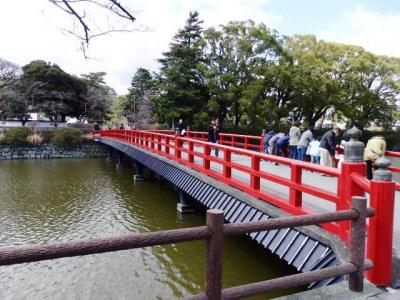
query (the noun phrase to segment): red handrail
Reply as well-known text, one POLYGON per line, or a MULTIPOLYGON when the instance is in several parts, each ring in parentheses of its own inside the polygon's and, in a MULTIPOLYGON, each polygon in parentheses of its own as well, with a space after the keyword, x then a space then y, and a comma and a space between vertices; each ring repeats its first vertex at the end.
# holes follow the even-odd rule
MULTIPOLYGON (((235 147, 263 152, 262 137, 263 136, 246 135, 227 133, 220 133, 220 139, 219 143, 223 145, 227 145, 235 147)), ((185 136, 191 138, 203 140, 207 140, 207 133, 199 131, 186 131, 185 136)), ((384 155, 391 157, 400 158, 400 152, 390 151, 386 151, 384 155)), ((389 168, 392 172, 400 174, 400 167, 391 167, 389 168)), ((168 130, 154 130, 153 132, 167 133, 174 134, 174 131, 168 130)), ((396 183, 396 190, 400 192, 400 183, 396 183)))
MULTIPOLYGON (((168 158, 243 191, 249 195, 267 202, 293 215, 311 214, 315 212, 303 206, 302 194, 306 193, 336 204, 336 211, 349 209, 352 196, 363 196, 366 192, 370 193, 371 207, 375 208, 377 212, 376 216, 369 222, 367 256, 372 259, 376 268, 368 273, 370 280, 377 284, 386 285, 390 283, 391 277, 391 256, 393 229, 393 215, 395 182, 389 182, 365 179, 365 163, 352 163, 344 162, 341 169, 325 167, 319 165, 266 154, 248 150, 252 148, 249 138, 243 140, 244 136, 238 135, 228 135, 233 138, 242 140, 232 140, 222 139, 226 145, 206 142, 207 133, 190 131, 186 133, 186 137, 175 135, 170 131, 161 132, 153 131, 108 130, 100 132, 100 136, 119 140, 142 148, 168 158), (337 194, 302 182, 302 170, 307 170, 338 177, 337 194), (290 166, 290 177, 288 178, 267 172, 260 168, 261 160, 290 166), (285 198, 264 189, 261 184, 265 180, 289 188, 289 197, 285 198), (250 161, 250 166, 232 159, 233 155, 239 155, 250 161), (233 172, 241 172, 247 176, 247 180, 232 177, 233 172), (222 158, 211 155, 211 149, 217 149, 224 154, 222 158), (212 164, 217 164, 221 168, 212 168, 212 164), (385 253, 379 257, 378 253, 385 253)), ((345 242, 349 242, 350 230, 350 225, 348 221, 329 223, 322 225, 325 229, 341 237, 345 242)), ((257 137, 260 141, 262 137, 257 137)))
MULTIPOLYGON (((272 204, 291 214, 297 215, 313 213, 314 212, 302 206, 302 193, 306 193, 334 203, 338 203, 338 194, 303 183, 301 177, 302 169, 321 173, 336 177, 340 175, 340 170, 334 168, 324 167, 314 164, 292 160, 288 158, 280 157, 220 144, 214 144, 198 139, 189 138, 151 131, 108 130, 100 132, 102 137, 115 138, 141 147, 176 161, 202 173, 213 177, 222 182, 240 189, 248 194, 272 204), (261 160, 287 165, 293 170, 289 178, 265 172, 259 169, 261 160), (268 180, 289 188, 289 200, 282 197, 264 190, 260 186, 261 180, 268 180), (231 160, 232 155, 242 155, 251 161, 251 166, 246 166, 231 160), (249 178, 247 182, 231 177, 232 171, 238 171, 247 174, 249 178), (221 158, 210 155, 211 148, 216 148, 225 155, 221 158), (221 171, 214 170, 210 166, 211 162, 223 166, 221 171), (202 160, 202 164, 196 163, 194 158, 202 160)), ((332 232, 338 234, 339 228, 338 224, 326 224, 326 228, 332 232)), ((204 139, 204 133, 190 131, 185 134, 204 139)), ((243 137, 239 134, 234 137, 243 137)), ((249 142, 247 148, 251 148, 249 142)))

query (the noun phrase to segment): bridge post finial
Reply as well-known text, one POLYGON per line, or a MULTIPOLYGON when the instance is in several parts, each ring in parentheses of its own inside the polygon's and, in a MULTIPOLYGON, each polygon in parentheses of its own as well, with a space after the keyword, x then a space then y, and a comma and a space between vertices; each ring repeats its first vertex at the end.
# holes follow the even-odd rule
POLYGON ((363 162, 363 160, 364 144, 358 139, 362 136, 362 131, 358 128, 355 126, 351 127, 353 128, 347 130, 347 133, 350 138, 350 141, 345 143, 344 146, 344 161, 347 162, 357 163, 358 162, 363 162))
POLYGON ((377 170, 375 170, 373 174, 373 178, 374 180, 385 181, 392 181, 392 171, 389 170, 388 167, 389 168, 391 164, 390 160, 384 157, 381 157, 376 160, 375 164, 377 168, 377 170))

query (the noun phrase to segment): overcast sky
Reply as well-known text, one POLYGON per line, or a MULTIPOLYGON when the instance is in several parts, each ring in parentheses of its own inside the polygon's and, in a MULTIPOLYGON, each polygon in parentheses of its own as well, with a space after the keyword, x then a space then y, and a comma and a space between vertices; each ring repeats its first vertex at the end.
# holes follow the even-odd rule
POLYGON ((252 19, 258 23, 261 22, 285 35, 300 34, 314 34, 319 38, 324 40, 354 44, 362 46, 373 53, 400 57, 400 0, 366 1, 340 0, 331 1, 313 0, 136 0, 120 0, 135 11, 137 28, 148 27, 148 31, 115 34, 101 37, 92 41, 88 54, 96 59, 85 60, 79 48, 79 44, 73 36, 63 34, 60 28, 70 28, 69 19, 55 7, 46 0, 0 0, 0 56, 21 66, 33 60, 40 59, 56 63, 66 71, 73 74, 79 74, 97 71, 107 71, 107 83, 121 94, 126 93, 131 79, 137 68, 142 67, 157 71, 158 67, 157 60, 163 51, 167 50, 172 37, 184 24, 190 11, 197 10, 206 27, 224 24, 231 20, 243 20, 252 19))

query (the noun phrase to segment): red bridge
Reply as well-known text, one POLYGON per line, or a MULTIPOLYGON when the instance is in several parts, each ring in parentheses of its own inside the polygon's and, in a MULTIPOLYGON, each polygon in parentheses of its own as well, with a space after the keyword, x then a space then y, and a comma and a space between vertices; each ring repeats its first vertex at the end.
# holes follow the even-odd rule
MULTIPOLYGON (((262 153, 262 137, 221 133, 219 144, 207 143, 207 132, 186 132, 184 137, 175 135, 170 131, 108 130, 98 132, 98 136, 103 139, 113 140, 138 147, 169 159, 238 189, 253 197, 271 204, 292 215, 302 215, 347 210, 351 208, 351 200, 353 196, 368 196, 370 206, 376 210, 376 215, 369 220, 367 231, 366 257, 372 261, 374 266, 367 274, 368 279, 375 284, 387 286, 392 282, 392 253, 393 243, 399 244, 400 236, 399 228, 400 207, 394 199, 400 200, 400 185, 391 179, 391 172, 400 173, 400 167, 390 167, 390 162, 386 159, 382 159, 377 162, 378 168, 375 172, 373 181, 365 178, 366 167, 361 157, 346 157, 341 169, 332 168, 262 153), (220 154, 217 158, 213 152, 216 147, 220 154), (321 177, 322 173, 327 177, 321 177)), ((325 229, 341 238, 345 243, 349 243, 350 221, 341 221, 322 224, 325 229)), ((400 157, 400 152, 387 152, 385 155, 396 159, 400 157)), ((358 138, 357 133, 354 133, 353 144, 358 138)))

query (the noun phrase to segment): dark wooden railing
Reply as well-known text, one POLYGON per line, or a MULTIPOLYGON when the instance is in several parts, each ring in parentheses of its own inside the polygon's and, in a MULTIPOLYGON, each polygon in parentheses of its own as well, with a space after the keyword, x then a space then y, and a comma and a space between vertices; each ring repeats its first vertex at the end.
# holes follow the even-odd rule
POLYGON ((372 268, 372 263, 365 260, 365 240, 366 218, 374 215, 374 210, 367 207, 367 200, 362 197, 352 197, 352 210, 347 210, 329 213, 281 218, 253 222, 230 224, 224 224, 223 210, 207 210, 206 226, 145 233, 137 233, 114 237, 58 243, 47 245, 35 245, 17 246, 0 248, 0 266, 6 265, 93 254, 144 247, 204 239, 207 239, 206 264, 206 292, 197 295, 188 297, 186 299, 237 299, 274 290, 295 287, 325 279, 349 274, 349 289, 360 293, 363 289, 364 270, 372 268), (222 267, 223 255, 222 242, 224 236, 239 235, 253 232, 311 225, 343 220, 351 220, 350 261, 340 265, 323 269, 235 287, 222 289, 222 267))

